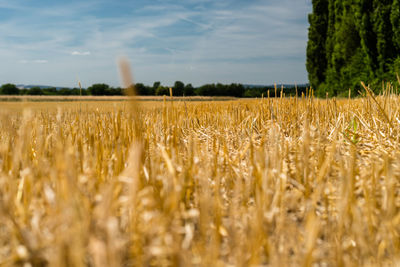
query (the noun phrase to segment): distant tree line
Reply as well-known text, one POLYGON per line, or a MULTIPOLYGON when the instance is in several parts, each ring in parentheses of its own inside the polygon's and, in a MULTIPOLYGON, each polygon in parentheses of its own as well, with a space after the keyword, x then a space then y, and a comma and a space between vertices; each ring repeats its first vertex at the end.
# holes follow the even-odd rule
POLYGON ((3 84, 0 88, 0 94, 3 95, 81 95, 79 94, 85 95, 89 95, 89 94, 88 90, 84 89, 76 88, 64 88, 58 89, 55 87, 42 88, 38 86, 32 87, 28 89, 29 88, 19 89, 16 85, 9 83, 5 84, 3 84))
MULTIPOLYGON (((145 85, 142 83, 136 83, 134 87, 138 95, 147 96, 157 96, 170 95, 170 87, 174 96, 222 96, 245 97, 265 97, 269 96, 272 97, 279 96, 283 94, 287 96, 296 94, 296 87, 284 88, 274 88, 274 86, 266 87, 247 87, 241 84, 233 83, 228 85, 219 83, 215 84, 206 84, 199 87, 193 87, 190 83, 185 85, 182 81, 176 81, 172 87, 162 85, 161 82, 154 82, 152 86, 145 85)), ((58 89, 54 87, 43 88, 39 87, 34 87, 27 89, 18 89, 16 85, 8 83, 1 86, 0 89, 0 94, 5 95, 73 95, 77 96, 82 95, 108 96, 115 95, 124 95, 125 89, 118 87, 110 87, 109 85, 102 83, 94 84, 86 89, 74 88, 64 88, 58 89)), ((297 92, 299 96, 306 91, 306 87, 305 86, 297 88, 297 92)))
POLYGON ((354 95, 361 88, 360 81, 368 83, 377 88, 382 81, 396 81, 396 74, 400 72, 400 0, 312 0, 313 10, 309 17, 309 25, 306 65, 311 86, 317 89, 318 94, 323 95, 327 92, 331 95, 346 94, 351 87, 354 95))

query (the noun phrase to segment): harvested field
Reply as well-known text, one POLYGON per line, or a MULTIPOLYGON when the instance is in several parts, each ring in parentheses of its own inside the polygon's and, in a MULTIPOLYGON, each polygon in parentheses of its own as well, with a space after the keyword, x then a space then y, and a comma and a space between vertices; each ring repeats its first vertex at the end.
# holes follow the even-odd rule
POLYGON ((370 95, 360 99, 322 100, 313 97, 203 102, 82 102, 20 103, 0 102, 0 266, 29 265, 34 266, 320 266, 400 265, 400 98, 396 96, 375 97, 370 95))
MULTIPOLYGON (((130 99, 126 96, 94 96, 90 95, 86 96, 71 96, 49 95, 32 96, 28 95, 0 95, 0 102, 59 102, 84 101, 127 101, 130 99)), ((175 101, 221 101, 234 100, 236 97, 224 97, 192 96, 187 97, 175 97, 175 101)), ((169 97, 159 96, 138 96, 135 98, 139 101, 168 101, 171 99, 169 97)))

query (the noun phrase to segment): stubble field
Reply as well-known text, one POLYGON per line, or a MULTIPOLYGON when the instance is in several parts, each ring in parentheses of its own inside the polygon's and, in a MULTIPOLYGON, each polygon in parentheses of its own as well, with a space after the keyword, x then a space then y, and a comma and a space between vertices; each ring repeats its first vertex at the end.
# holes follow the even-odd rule
POLYGON ((361 99, 323 100, 310 97, 199 102, 194 101, 140 102, 0 102, 0 266, 45 266, 306 266, 399 265, 400 258, 400 98, 391 95, 376 97, 371 94, 361 99))

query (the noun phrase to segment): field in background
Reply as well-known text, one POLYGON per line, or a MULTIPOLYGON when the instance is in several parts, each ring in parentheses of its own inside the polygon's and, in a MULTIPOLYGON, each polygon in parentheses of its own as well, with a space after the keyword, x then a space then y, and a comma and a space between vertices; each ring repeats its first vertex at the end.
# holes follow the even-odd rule
MULTIPOLYGON (((128 101, 130 97, 124 96, 46 96, 42 95, 38 96, 22 95, 0 95, 0 102, 56 102, 86 101, 128 101)), ((202 96, 192 96, 188 97, 179 97, 174 99, 177 101, 220 101, 233 100, 237 98, 233 97, 222 97, 216 96, 212 97, 202 96)), ((168 97, 160 96, 138 96, 135 98, 139 101, 164 101, 164 98, 167 102, 170 98, 168 97)))
POLYGON ((301 265, 305 266, 398 265, 400 261, 400 98, 394 96, 378 97, 370 96, 354 100, 319 100, 311 98, 292 98, 226 101, 222 102, 102 102, 0 103, 0 265, 10 266, 27 263, 37 266, 164 266, 286 266, 301 265))

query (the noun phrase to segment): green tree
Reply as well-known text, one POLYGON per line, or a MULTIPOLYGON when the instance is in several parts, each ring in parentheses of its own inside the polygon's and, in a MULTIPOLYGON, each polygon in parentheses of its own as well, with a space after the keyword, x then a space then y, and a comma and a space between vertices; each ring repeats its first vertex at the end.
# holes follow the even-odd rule
POLYGON ((383 80, 391 80, 395 78, 394 73, 400 69, 400 0, 313 0, 313 12, 309 16, 309 39, 307 47, 307 61, 306 65, 311 85, 316 88, 319 95, 323 96, 327 91, 331 95, 347 94, 349 88, 353 89, 353 96, 360 88, 360 80, 373 85, 379 83, 383 80))
POLYGON ((185 85, 184 90, 184 95, 187 96, 193 96, 195 94, 194 89, 192 85, 193 84, 188 83, 190 84, 185 85))
POLYGON ((40 87, 36 86, 31 88, 30 88, 27 93, 29 95, 42 95, 44 94, 42 89, 40 87))
POLYGON ((72 93, 70 89, 68 88, 62 88, 58 91, 58 95, 71 95, 72 93))
POLYGON ((123 90, 119 87, 111 87, 106 91, 108 91, 108 95, 123 95, 123 90))
POLYGON ((180 81, 176 81, 173 88, 173 95, 176 96, 182 96, 184 93, 184 87, 185 87, 184 83, 180 81))
MULTIPOLYGON (((336 95, 332 87, 327 85, 326 78, 332 75, 333 63, 333 52, 335 45, 335 25, 336 21, 335 6, 336 0, 328 0, 328 14, 327 31, 325 45, 325 50, 326 64, 325 75, 324 79, 317 84, 315 84, 316 81, 314 80, 314 84, 309 84, 316 89, 316 95, 324 97, 327 92, 330 96, 336 95)), ((307 61, 309 56, 313 56, 307 54, 307 61)))
POLYGON ((245 90, 243 85, 241 84, 232 83, 229 87, 228 92, 229 90, 229 94, 224 94, 228 96, 241 97, 244 95, 245 90))
POLYGON ((48 87, 50 88, 46 88, 42 89, 42 91, 44 95, 56 95, 58 94, 57 89, 56 87, 48 87))
POLYGON ((155 93, 157 96, 169 95, 169 89, 170 88, 166 87, 160 85, 156 90, 155 93))
POLYGON ((230 90, 230 87, 222 84, 221 83, 217 83, 214 90, 213 95, 216 96, 223 96, 230 95, 229 88, 230 90))
MULTIPOLYGON (((27 95, 27 94, 29 90, 27 89, 19 89, 19 95, 27 95)), ((0 89, 0 95, 1 93, 1 87, 0 89)))
POLYGON ((377 45, 376 43, 377 51, 377 58, 379 73, 380 75, 384 75, 389 69, 388 63, 392 63, 393 59, 395 55, 395 51, 393 41, 393 34, 391 22, 391 16, 392 6, 393 0, 373 0, 373 8, 374 6, 373 18, 374 22, 373 27, 375 33, 377 37, 377 45))
POLYGON ((333 90, 333 95, 338 95, 341 91, 346 92, 350 88, 357 89, 354 87, 359 87, 360 78, 363 74, 365 67, 362 66, 364 62, 360 41, 360 36, 357 29, 354 15, 355 9, 354 0, 344 0, 335 2, 335 20, 334 45, 331 57, 330 67, 327 73, 327 77, 326 81, 333 90))
POLYGON ((139 95, 148 95, 148 91, 146 86, 142 83, 137 83, 135 84, 136 94, 139 95))
POLYGON ((396 52, 397 56, 398 55, 400 54, 400 0, 393 0, 393 1, 390 18, 391 22, 392 29, 393 33, 393 42, 397 51, 396 52))
POLYGON ((214 96, 215 94, 216 88, 215 84, 206 84, 201 86, 196 90, 196 94, 202 96, 214 96))
POLYGON ((92 95, 108 95, 109 85, 102 83, 100 84, 94 84, 88 88, 89 93, 92 95))
POLYGON ((2 85, 0 90, 1 94, 6 95, 17 95, 19 94, 19 90, 16 86, 16 85, 9 83, 2 85))
POLYGON ((157 88, 161 86, 161 82, 157 81, 153 83, 153 86, 148 88, 148 92, 149 90, 148 94, 151 95, 156 95, 156 92, 157 88))
POLYGON ((155 91, 161 84, 161 82, 159 81, 157 81, 153 83, 153 87, 154 93, 155 91))
POLYGON ((325 74, 327 66, 326 45, 326 39, 328 27, 328 2, 325 0, 312 0, 313 8, 313 12, 309 16, 308 20, 310 25, 309 27, 307 49, 306 55, 307 53, 306 67, 308 72, 309 80, 312 86, 316 87, 325 80, 325 74))
POLYGON ((377 68, 377 50, 376 45, 377 41, 377 37, 373 29, 373 21, 371 16, 374 10, 373 2, 370 0, 359 0, 356 6, 355 11, 355 20, 357 28, 359 33, 360 39, 360 43, 362 51, 362 55, 364 59, 365 66, 364 67, 368 73, 367 79, 370 80, 374 78, 375 72, 377 68))

